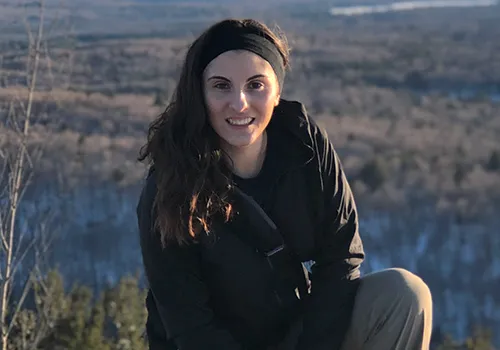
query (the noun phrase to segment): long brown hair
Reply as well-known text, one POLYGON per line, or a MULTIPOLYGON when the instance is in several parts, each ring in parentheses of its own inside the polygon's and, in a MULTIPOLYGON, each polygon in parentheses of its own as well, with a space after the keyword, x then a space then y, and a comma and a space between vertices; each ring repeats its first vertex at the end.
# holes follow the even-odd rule
POLYGON ((155 169, 157 191, 154 203, 156 214, 155 229, 159 231, 164 246, 173 241, 181 245, 189 242, 203 231, 209 234, 212 220, 216 215, 220 215, 228 222, 234 211, 229 198, 231 188, 231 170, 226 162, 219 144, 219 138, 208 121, 208 115, 203 92, 203 80, 198 71, 200 64, 200 54, 206 45, 211 34, 221 28, 235 29, 244 27, 267 37, 278 48, 286 68, 289 62, 289 50, 285 37, 272 31, 264 24, 251 19, 228 19, 219 22, 210 27, 195 40, 188 49, 174 95, 165 110, 149 127, 147 143, 140 150, 139 161, 147 160, 155 169))

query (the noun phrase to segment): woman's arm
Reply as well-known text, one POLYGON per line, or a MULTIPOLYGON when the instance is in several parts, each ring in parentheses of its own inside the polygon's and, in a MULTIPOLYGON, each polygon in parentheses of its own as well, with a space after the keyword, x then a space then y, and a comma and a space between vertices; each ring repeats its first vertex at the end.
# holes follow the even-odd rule
MULTIPOLYGON (((137 208, 137 213, 143 262, 150 289, 157 311, 157 322, 161 320, 161 324, 151 328, 163 328, 169 339, 173 339, 179 350, 201 350, 209 349, 232 350, 240 350, 241 348, 235 341, 229 332, 215 323, 213 312, 208 305, 209 293, 200 273, 200 260, 196 245, 183 246, 173 245, 163 249, 161 245, 159 234, 153 231, 154 213, 152 209, 156 190, 155 174, 154 170, 148 177, 147 182, 141 194, 137 208)), ((167 343, 165 339, 165 348, 167 343)))
POLYGON ((358 222, 357 211, 352 192, 346 178, 339 159, 325 132, 313 123, 312 128, 321 179, 321 194, 324 199, 324 204, 317 230, 318 236, 314 260, 310 277, 312 284, 311 294, 307 302, 304 318, 304 328, 299 343, 298 349, 316 350, 323 349, 334 350, 340 348, 345 335, 349 327, 358 283, 359 267, 364 259, 364 250, 358 230, 358 222))

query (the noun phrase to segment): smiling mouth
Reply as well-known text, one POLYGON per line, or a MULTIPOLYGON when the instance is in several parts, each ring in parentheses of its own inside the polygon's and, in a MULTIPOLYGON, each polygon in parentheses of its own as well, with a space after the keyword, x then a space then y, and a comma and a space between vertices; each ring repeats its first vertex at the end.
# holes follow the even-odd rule
POLYGON ((235 126, 246 126, 252 124, 255 119, 256 118, 248 117, 246 118, 227 118, 226 121, 229 124, 235 126))

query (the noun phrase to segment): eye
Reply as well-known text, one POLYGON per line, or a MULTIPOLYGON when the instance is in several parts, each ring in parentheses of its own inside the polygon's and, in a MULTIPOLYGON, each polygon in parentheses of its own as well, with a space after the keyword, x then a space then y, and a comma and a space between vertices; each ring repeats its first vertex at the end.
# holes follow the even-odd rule
POLYGON ((256 90, 261 90, 264 86, 264 84, 262 82, 258 81, 252 81, 254 82, 250 82, 249 85, 250 88, 256 90))
POLYGON ((229 83, 225 82, 218 82, 214 84, 213 87, 219 90, 226 90, 230 88, 230 87, 229 83))

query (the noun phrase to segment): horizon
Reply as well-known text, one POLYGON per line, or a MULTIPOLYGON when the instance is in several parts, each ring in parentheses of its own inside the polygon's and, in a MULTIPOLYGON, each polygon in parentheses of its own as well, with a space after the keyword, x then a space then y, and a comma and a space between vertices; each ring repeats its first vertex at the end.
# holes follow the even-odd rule
POLYGON ((403 1, 380 5, 364 5, 331 7, 330 14, 334 16, 352 16, 369 14, 380 13, 398 12, 438 8, 449 8, 456 7, 454 8, 477 7, 488 7, 497 6, 500 2, 497 0, 422 0, 418 1, 403 1))

